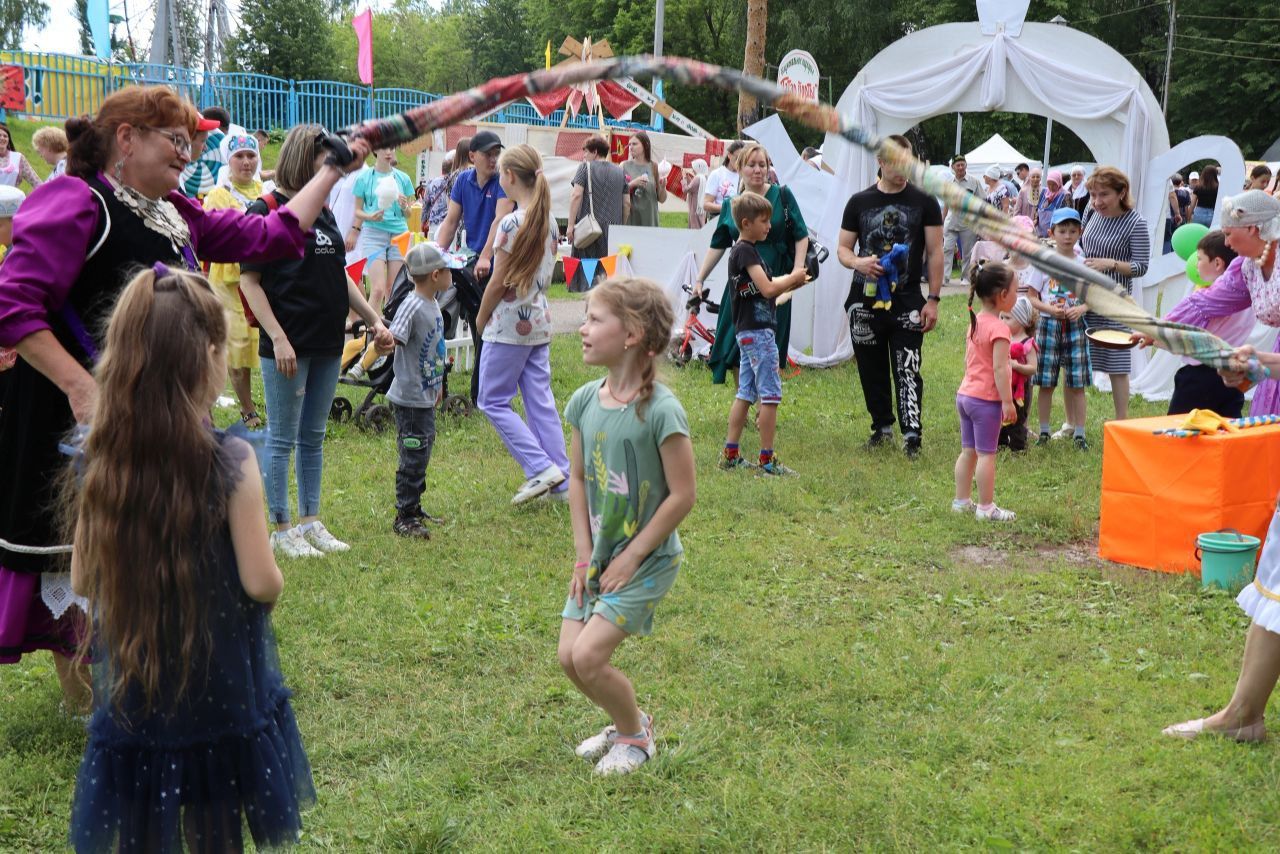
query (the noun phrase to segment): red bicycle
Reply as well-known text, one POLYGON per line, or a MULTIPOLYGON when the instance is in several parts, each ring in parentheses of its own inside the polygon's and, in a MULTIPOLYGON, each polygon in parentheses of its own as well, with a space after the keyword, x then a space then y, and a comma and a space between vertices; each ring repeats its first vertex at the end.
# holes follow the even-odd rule
POLYGON ((715 342, 715 332, 701 322, 698 316, 703 305, 711 314, 718 314, 720 305, 708 299, 699 292, 695 292, 686 284, 681 290, 691 295, 685 306, 689 313, 684 325, 682 336, 672 341, 669 355, 672 362, 676 367, 684 367, 693 357, 695 336, 713 346, 715 342))

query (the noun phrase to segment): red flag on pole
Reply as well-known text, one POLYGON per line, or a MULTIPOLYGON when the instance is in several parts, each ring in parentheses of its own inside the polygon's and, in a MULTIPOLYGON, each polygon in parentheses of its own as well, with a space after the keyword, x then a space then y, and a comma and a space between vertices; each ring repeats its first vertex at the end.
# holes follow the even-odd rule
POLYGON ((357 62, 359 79, 363 84, 372 85, 373 80, 372 16, 370 7, 363 12, 356 15, 352 22, 356 34, 358 45, 358 55, 357 62))

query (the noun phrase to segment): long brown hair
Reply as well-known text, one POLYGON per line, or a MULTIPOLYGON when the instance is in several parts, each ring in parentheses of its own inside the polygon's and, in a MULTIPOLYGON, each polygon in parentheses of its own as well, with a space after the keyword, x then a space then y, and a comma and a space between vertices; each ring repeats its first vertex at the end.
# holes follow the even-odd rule
POLYGON ((671 302, 664 290, 652 280, 634 277, 608 279, 589 291, 588 302, 601 304, 604 308, 619 319, 626 331, 641 336, 637 345, 643 353, 642 384, 636 399, 636 416, 643 420, 645 408, 653 393, 657 372, 657 362, 668 349, 675 317, 671 302))
POLYGON ((506 273, 506 284, 514 284, 520 297, 527 295, 545 259, 551 222, 551 203, 549 187, 542 170, 543 164, 540 156, 535 149, 525 143, 503 151, 499 160, 498 171, 510 170, 521 185, 532 190, 534 198, 525 215, 509 250, 510 258, 506 273))
POLYGON ((1200 177, 1200 187, 1207 190, 1216 190, 1219 186, 1219 168, 1215 165, 1208 165, 1202 171, 1200 177))
POLYGON ((652 188, 656 195, 659 185, 659 175, 657 166, 653 160, 651 141, 646 131, 638 130, 633 134, 633 138, 639 141, 644 151, 645 158, 650 168, 653 183, 652 188))
POLYGON ((459 172, 464 169, 471 167, 469 155, 470 151, 470 144, 472 137, 468 136, 464 136, 459 139, 453 153, 453 164, 450 174, 459 172))
POLYGON ((221 476, 216 439, 205 425, 217 375, 209 346, 226 347, 228 321, 221 301, 204 278, 179 271, 160 276, 147 269, 126 285, 109 320, 103 354, 94 372, 99 391, 92 429, 86 442, 84 476, 73 506, 75 548, 83 594, 89 599, 95 629, 82 642, 82 654, 99 644, 109 668, 110 699, 119 707, 129 692, 138 691, 145 712, 157 708, 162 696, 174 703, 187 691, 193 668, 209 651, 204 609, 209 595, 202 559, 213 533, 226 522, 226 503, 210 500, 221 476))
POLYGON ((113 146, 117 129, 125 123, 135 128, 186 127, 189 133, 194 135, 199 115, 193 105, 181 98, 166 86, 128 86, 106 97, 94 118, 86 116, 74 117, 65 121, 65 130, 69 143, 67 174, 89 179, 107 168, 107 160, 113 146))

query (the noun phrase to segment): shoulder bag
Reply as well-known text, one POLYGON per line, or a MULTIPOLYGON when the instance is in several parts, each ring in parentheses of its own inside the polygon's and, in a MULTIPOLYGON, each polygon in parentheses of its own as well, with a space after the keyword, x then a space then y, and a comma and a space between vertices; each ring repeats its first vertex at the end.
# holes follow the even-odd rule
MULTIPOLYGON (((817 280, 820 270, 820 265, 830 256, 827 248, 818 242, 812 232, 809 230, 809 240, 804 261, 807 282, 817 280)), ((779 201, 783 204, 784 222, 784 239, 786 248, 793 249, 794 243, 791 237, 793 221, 790 214, 791 205, 796 203, 794 195, 787 186, 783 185, 780 189, 779 201)))
POLYGON ((603 229, 594 216, 594 207, 592 195, 590 162, 586 162, 587 186, 588 212, 578 220, 574 227, 574 248, 582 249, 596 242, 603 234, 603 229))

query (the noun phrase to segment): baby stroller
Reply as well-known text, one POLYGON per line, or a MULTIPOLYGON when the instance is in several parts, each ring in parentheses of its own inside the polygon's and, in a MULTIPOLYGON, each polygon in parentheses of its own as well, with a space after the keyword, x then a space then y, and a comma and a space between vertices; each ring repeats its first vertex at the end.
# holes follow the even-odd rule
MULTIPOLYGON (((345 359, 340 366, 343 376, 339 382, 368 389, 363 401, 355 408, 346 397, 336 396, 331 405, 330 419, 339 422, 350 420, 363 428, 383 432, 393 421, 390 402, 378 401, 387 393, 394 377, 394 361, 390 353, 380 357, 366 370, 364 378, 356 380, 344 375, 358 361, 363 359, 373 340, 362 320, 356 320, 351 323, 351 333, 355 338, 365 337, 364 346, 345 359)), ((470 269, 452 270, 453 286, 444 292, 439 299, 447 339, 454 337, 460 319, 467 321, 478 354, 478 334, 476 330, 476 319, 480 303, 480 294, 470 269)), ((473 399, 465 395, 449 394, 449 379, 454 361, 451 356, 446 365, 439 408, 448 415, 470 416, 474 405, 473 399)), ((406 269, 402 268, 393 285, 390 298, 384 307, 383 316, 385 324, 390 325, 404 299, 415 287, 406 269)))

